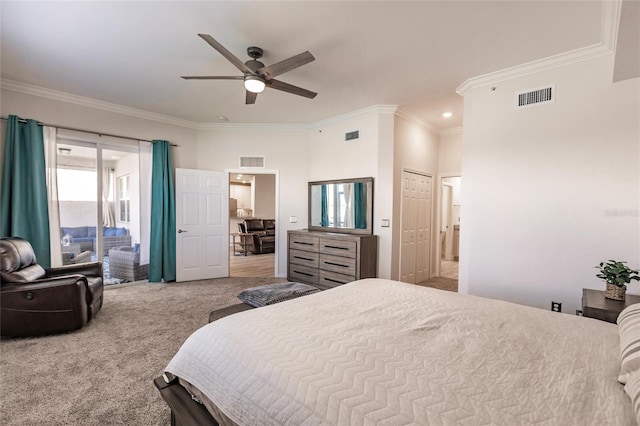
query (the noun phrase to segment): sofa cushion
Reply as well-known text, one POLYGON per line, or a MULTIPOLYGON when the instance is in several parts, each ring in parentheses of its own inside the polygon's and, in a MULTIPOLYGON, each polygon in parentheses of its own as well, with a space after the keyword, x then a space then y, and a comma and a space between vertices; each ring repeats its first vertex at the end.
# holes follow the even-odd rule
POLYGON ((264 228, 265 230, 270 231, 275 231, 275 220, 271 219, 265 219, 263 220, 264 228))
POLYGON ((103 230, 103 236, 116 236, 116 228, 110 227, 105 227, 103 230))
POLYGON ((63 235, 68 235, 74 238, 84 238, 88 237, 88 231, 87 226, 83 226, 79 227, 65 227, 61 228, 63 235))
POLYGON ((116 231, 115 236, 124 236, 128 235, 127 233, 127 229, 123 227, 124 228, 116 228, 116 231))
POLYGON ((96 236, 96 227, 89 226, 88 228, 87 226, 87 237, 95 238, 96 236))
POLYGON ((264 231, 264 225, 262 220, 260 219, 245 219, 244 222, 246 230, 247 233, 251 233, 257 231, 264 231))
POLYGON ((36 257, 31 245, 26 240, 19 238, 3 238, 0 242, 0 271, 10 273, 33 264, 37 263, 36 257))

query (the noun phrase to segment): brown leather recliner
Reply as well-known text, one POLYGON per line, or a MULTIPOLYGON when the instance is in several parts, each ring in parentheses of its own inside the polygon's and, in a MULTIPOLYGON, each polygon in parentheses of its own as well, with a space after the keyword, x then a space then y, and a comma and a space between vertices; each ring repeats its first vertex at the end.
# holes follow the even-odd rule
POLYGON ((246 219, 242 222, 247 234, 251 236, 252 240, 252 245, 250 247, 252 253, 256 254, 271 253, 275 252, 275 220, 272 220, 252 218, 253 219, 246 219))
POLYGON ((91 320, 102 307, 103 297, 102 262, 76 264, 45 270, 38 264, 31 244, 22 238, 14 237, 2 237, 0 241, 0 323, 1 335, 15 337, 45 335, 80 329, 91 320))

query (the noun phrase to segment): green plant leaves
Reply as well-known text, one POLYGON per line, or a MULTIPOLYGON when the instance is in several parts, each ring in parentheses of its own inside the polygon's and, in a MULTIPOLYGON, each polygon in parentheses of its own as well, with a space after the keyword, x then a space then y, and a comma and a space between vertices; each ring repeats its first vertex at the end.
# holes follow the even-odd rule
POLYGON ((626 261, 620 261, 610 260, 607 262, 601 262, 596 268, 600 268, 600 273, 596 274, 597 277, 602 279, 611 284, 619 286, 623 286, 629 283, 633 280, 640 281, 639 270, 634 270, 625 265, 626 261))

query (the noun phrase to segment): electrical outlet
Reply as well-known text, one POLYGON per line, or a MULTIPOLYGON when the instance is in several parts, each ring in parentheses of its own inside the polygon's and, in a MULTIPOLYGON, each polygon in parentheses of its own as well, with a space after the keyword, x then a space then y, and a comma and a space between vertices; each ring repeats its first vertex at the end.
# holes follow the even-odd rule
POLYGON ((583 311, 581 310, 576 310, 576 315, 579 316, 583 316, 583 311))
POLYGON ((553 302, 552 300, 551 305, 551 310, 554 312, 561 312, 562 310, 562 303, 558 302, 553 302))

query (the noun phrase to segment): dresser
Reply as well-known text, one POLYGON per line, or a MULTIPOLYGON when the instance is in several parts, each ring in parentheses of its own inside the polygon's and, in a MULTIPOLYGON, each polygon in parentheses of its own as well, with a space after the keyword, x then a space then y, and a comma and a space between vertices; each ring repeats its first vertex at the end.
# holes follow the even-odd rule
POLYGON ((306 283, 325 289, 330 288, 360 279, 377 277, 377 236, 371 235, 344 234, 303 230, 288 231, 288 280, 296 282, 306 283))

